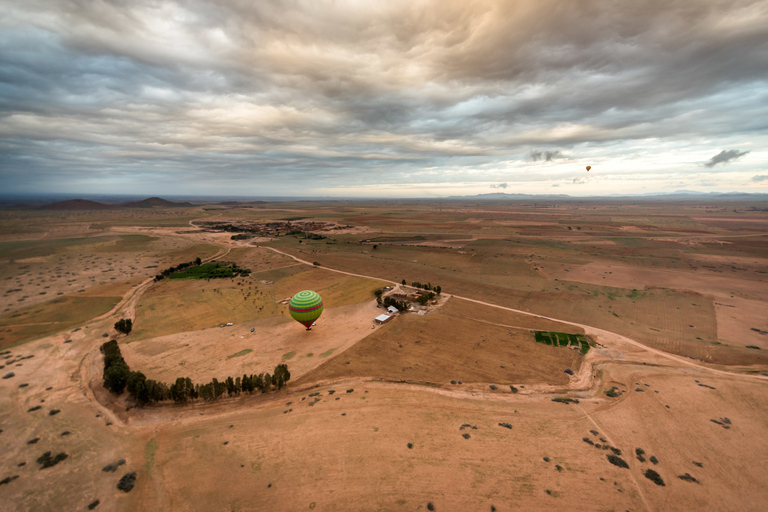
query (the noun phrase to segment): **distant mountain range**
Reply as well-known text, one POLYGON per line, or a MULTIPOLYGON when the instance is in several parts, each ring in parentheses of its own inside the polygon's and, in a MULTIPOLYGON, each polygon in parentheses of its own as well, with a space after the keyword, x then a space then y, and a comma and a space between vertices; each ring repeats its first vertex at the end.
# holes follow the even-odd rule
POLYGON ((446 199, 471 200, 588 200, 611 199, 651 199, 668 200, 672 199, 683 200, 695 200, 699 199, 714 200, 738 200, 747 199, 768 200, 768 193, 754 193, 732 192, 727 193, 715 192, 703 192, 684 190, 679 190, 668 193, 655 193, 624 195, 618 194, 587 196, 571 196, 563 194, 545 194, 491 193, 468 196, 451 196, 446 199))

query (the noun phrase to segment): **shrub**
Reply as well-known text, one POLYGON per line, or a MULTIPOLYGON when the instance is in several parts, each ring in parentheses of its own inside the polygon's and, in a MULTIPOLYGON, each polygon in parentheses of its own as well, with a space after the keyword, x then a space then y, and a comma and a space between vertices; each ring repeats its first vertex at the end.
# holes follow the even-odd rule
POLYGON ((655 456, 651 456, 649 459, 654 465, 658 464, 659 461, 658 460, 655 456))
POLYGON ((568 404, 572 403, 577 404, 579 404, 579 400, 567 397, 555 397, 551 399, 551 401, 561 403, 568 404))
POLYGON ((68 454, 62 452, 53 457, 51 456, 52 452, 46 452, 37 459, 37 462, 42 465, 40 469, 51 467, 68 458, 68 454))
POLYGON ((614 398, 620 396, 620 395, 621 394, 617 393, 618 387, 614 386, 609 389, 605 391, 605 394, 610 397, 614 398))
POLYGON ((652 469, 647 469, 645 473, 644 474, 645 477, 652 481, 656 484, 660 486, 665 486, 665 484, 663 480, 657 472, 652 469))
POLYGON ((131 491, 135 484, 137 474, 136 472, 132 472, 124 475, 117 484, 117 488, 122 491, 127 493, 131 491))
POLYGON ((607 454, 607 458, 610 463, 619 467, 628 469, 629 467, 627 463, 621 458, 617 456, 612 454, 607 454))
POLYGON ((413 443, 409 443, 411 442, 407 443, 407 445, 408 449, 412 449, 413 447, 413 443))
POLYGON ((678 478, 685 481, 695 483, 700 483, 696 478, 692 476, 688 473, 683 474, 685 475, 679 475, 678 478))
POLYGON ((517 393, 519 391, 518 388, 512 385, 510 385, 510 389, 512 393, 517 393))

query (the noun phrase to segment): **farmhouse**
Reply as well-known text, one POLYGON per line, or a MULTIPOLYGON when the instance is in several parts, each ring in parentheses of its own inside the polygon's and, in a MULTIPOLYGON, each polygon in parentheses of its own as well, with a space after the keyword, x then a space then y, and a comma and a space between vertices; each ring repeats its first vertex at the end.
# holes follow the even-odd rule
POLYGON ((390 320, 392 317, 386 314, 381 314, 374 319, 377 324, 383 324, 390 320))
POLYGON ((388 313, 392 314, 396 314, 398 312, 397 308, 393 306, 389 306, 387 309, 388 313))

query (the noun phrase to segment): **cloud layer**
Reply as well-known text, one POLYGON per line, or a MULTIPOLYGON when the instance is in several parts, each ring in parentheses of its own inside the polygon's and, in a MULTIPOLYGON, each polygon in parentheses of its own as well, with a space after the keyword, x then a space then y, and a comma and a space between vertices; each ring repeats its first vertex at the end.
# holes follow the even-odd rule
POLYGON ((574 1, 556 0, 506 1, 189 1, 28 0, 3 4, 4 17, 0 19, 0 179, 8 191, 58 190, 301 195, 448 195, 507 182, 510 191, 537 192, 562 183, 564 193, 581 180, 585 164, 594 166, 588 185, 597 193, 693 187, 709 182, 710 169, 718 164, 718 188, 748 190, 765 185, 750 178, 768 165, 766 120, 768 116, 768 7, 764 1, 574 1), (722 146, 733 148, 710 158, 722 146))

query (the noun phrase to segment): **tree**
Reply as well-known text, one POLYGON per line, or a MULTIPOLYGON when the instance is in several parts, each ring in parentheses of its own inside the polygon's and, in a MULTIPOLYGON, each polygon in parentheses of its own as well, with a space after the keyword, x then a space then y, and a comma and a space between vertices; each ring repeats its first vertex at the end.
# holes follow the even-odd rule
POLYGON ((195 260, 195 265, 197 266, 201 265, 202 262, 200 257, 197 257, 195 260))
POLYGON ((401 283, 402 285, 406 285, 406 280, 404 279, 402 279, 401 283))
POLYGON ((128 365, 123 361, 118 361, 105 368, 103 376, 104 382, 104 387, 113 393, 120 394, 125 388, 130 372, 128 365))
POLYGON ((441 285, 440 287, 439 285, 435 287, 434 290, 437 295, 440 295, 441 293, 441 285))
POLYGON ((126 388, 128 392, 132 398, 136 399, 140 389, 141 391, 145 390, 146 376, 142 372, 136 371, 132 371, 129 375, 126 382, 126 388))
POLYGON ((126 335, 130 333, 132 329, 132 319, 119 319, 114 325, 115 330, 122 333, 126 334, 126 335))

